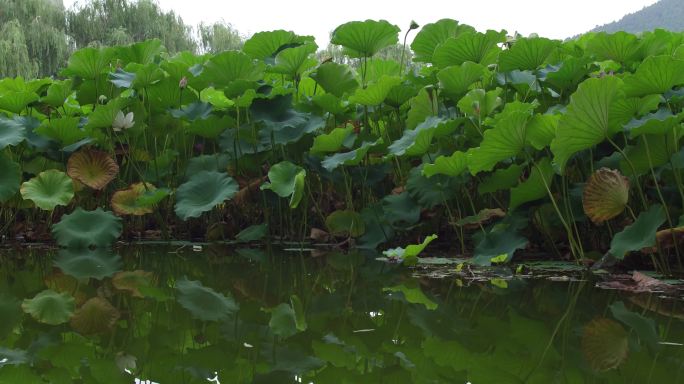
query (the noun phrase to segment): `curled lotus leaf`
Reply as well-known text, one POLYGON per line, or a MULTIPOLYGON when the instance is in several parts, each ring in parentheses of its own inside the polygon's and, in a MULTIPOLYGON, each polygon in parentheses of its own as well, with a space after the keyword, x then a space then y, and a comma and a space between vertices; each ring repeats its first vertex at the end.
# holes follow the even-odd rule
POLYGON ((59 293, 48 289, 37 294, 34 298, 24 300, 22 304, 22 309, 40 322, 45 324, 56 325, 66 323, 72 315, 74 311, 75 301, 73 297, 66 293, 59 293))
POLYGON ((72 179, 63 172, 56 170, 47 170, 21 185, 20 191, 24 200, 30 200, 34 202, 37 207, 44 210, 51 211, 58 205, 66 206, 71 201, 74 196, 74 184, 72 179))
POLYGON ((112 330, 120 316, 119 310, 115 307, 106 299, 99 297, 94 297, 85 302, 81 307, 76 310, 70 321, 71 328, 84 335, 90 335, 106 333, 112 330))
POLYGON ((69 176, 94 189, 99 190, 103 189, 115 178, 119 171, 119 167, 115 160, 107 153, 102 151, 90 149, 86 149, 75 153, 69 158, 67 166, 67 172, 69 176))
POLYGON ((231 199, 238 191, 239 186, 235 180, 224 173, 211 171, 202 171, 194 175, 177 189, 176 198, 175 212, 183 221, 189 218, 198 217, 203 213, 209 211, 226 200, 231 199))
POLYGON ((216 321, 224 319, 238 311, 239 307, 233 298, 222 294, 202 285, 200 281, 192 281, 184 278, 176 282, 176 289, 179 295, 177 299, 181 306, 190 312, 196 319, 207 321, 216 321))
POLYGON ((628 335, 622 325, 613 320, 605 318, 599 318, 592 321, 585 326, 583 330, 581 342, 582 349, 585 359, 594 370, 600 372, 611 370, 616 368, 626 360, 629 348, 628 335))
POLYGON ((584 189, 583 198, 583 205, 584 211, 587 215, 594 223, 598 224, 615 217, 622 213, 627 204, 629 195, 629 180, 618 171, 606 168, 601 168, 594 173, 590 178, 584 189))
POLYGON ((66 215, 61 218, 60 222, 52 226, 52 233, 60 246, 72 248, 86 248, 91 246, 100 247, 107 246, 113 243, 122 233, 122 226, 121 219, 115 216, 112 212, 103 211, 100 207, 93 211, 86 211, 79 207, 70 214, 66 215))
POLYGON ((112 278, 112 284, 117 290, 129 292, 133 297, 142 298, 145 296, 140 291, 140 287, 148 287, 154 284, 154 273, 142 270, 136 270, 134 271, 122 271, 115 274, 112 278))
POLYGON ((136 183, 126 189, 116 191, 113 195, 111 201, 111 206, 114 213, 119 216, 129 215, 140 216, 153 212, 153 205, 141 204, 139 199, 148 192, 153 192, 157 189, 152 184, 136 183))

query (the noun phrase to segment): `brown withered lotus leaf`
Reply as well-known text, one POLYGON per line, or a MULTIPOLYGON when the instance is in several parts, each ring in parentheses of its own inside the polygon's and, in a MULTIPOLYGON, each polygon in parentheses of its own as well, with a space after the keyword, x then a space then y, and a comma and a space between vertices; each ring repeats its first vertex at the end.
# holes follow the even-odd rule
POLYGON ((67 163, 67 174, 72 178, 96 190, 102 190, 115 178, 119 171, 119 167, 115 160, 106 152, 92 149, 85 149, 72 154, 67 163))
POLYGON ((94 297, 85 302, 81 307, 76 310, 70 321, 71 327, 76 331, 84 335, 91 335, 109 332, 114 326, 120 316, 120 312, 105 299, 98 297, 94 297))
POLYGON ((83 291, 79 289, 79 284, 77 279, 71 276, 65 274, 56 270, 44 277, 44 282, 46 287, 60 293, 66 293, 70 294, 74 297, 76 306, 83 304, 86 301, 87 297, 83 291))
POLYGON ((140 291, 140 287, 146 287, 154 285, 154 276, 152 272, 141 270, 136 270, 134 271, 124 271, 116 273, 112 278, 112 284, 117 290, 129 292, 133 297, 142 298, 144 297, 140 291))
POLYGON ((675 248, 675 244, 679 247, 684 247, 684 226, 674 228, 666 229, 656 232, 656 245, 652 247, 641 248, 641 252, 646 254, 657 253, 659 249, 662 251, 670 249, 675 248))
POLYGON ((583 206, 585 214, 596 224, 598 224, 615 217, 623 212, 627 204, 629 196, 629 180, 618 171, 606 168, 601 168, 592 175, 584 188, 583 199, 583 206))
POLYGON ((139 198, 148 191, 152 191, 157 190, 155 186, 149 183, 136 183, 125 189, 116 191, 111 198, 111 206, 114 213, 119 216, 129 215, 140 216, 153 212, 153 206, 147 206, 136 204, 139 198))
POLYGON ((628 353, 628 335, 622 325, 613 320, 605 318, 599 318, 590 322, 584 327, 581 342, 582 350, 585 358, 593 370, 598 372, 602 372, 617 368, 621 364, 626 360, 628 353))
POLYGON ((491 208, 483 209, 475 215, 467 217, 457 221, 455 224, 464 228, 469 229, 477 228, 495 218, 501 218, 506 215, 505 211, 499 208, 489 209, 491 208))

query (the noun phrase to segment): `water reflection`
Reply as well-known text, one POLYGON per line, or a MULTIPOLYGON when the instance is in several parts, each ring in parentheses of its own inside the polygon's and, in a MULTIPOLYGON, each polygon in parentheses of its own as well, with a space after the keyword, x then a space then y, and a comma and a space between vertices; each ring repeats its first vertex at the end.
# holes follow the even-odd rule
POLYGON ((69 253, 38 250, 27 252, 0 251, 0 383, 113 383, 150 382, 163 383, 467 383, 684 383, 684 313, 681 300, 646 294, 628 295, 597 289, 588 281, 511 280, 502 278, 465 284, 454 277, 439 279, 415 277, 405 268, 375 261, 373 255, 334 253, 312 257, 310 253, 284 252, 205 246, 201 252, 194 252, 191 247, 139 246, 108 252, 69 253))

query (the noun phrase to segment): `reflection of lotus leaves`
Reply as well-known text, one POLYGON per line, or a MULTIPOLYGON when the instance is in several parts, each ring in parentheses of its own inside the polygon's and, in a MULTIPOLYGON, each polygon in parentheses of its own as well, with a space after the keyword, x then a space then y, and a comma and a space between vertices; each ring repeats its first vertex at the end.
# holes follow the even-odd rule
POLYGON ((99 247, 110 245, 121 235, 122 229, 121 219, 115 216, 111 212, 103 211, 100 207, 93 211, 86 211, 79 207, 73 213, 63 216, 60 222, 52 226, 52 232, 59 245, 72 248, 84 248, 92 246, 99 247))
POLYGON ((605 318, 600 318, 592 321, 584 327, 582 338, 582 350, 587 361, 594 370, 601 372, 616 368, 627 358, 628 350, 628 335, 624 328, 617 322, 613 320, 605 318))
POLYGON ((131 296, 135 297, 142 298, 143 296, 139 289, 142 287, 150 287, 154 282, 154 276, 152 272, 141 270, 137 270, 133 271, 123 271, 115 274, 112 279, 112 285, 118 290, 130 292, 131 296))
POLYGON ((72 315, 74 310, 74 298, 70 295, 66 293, 59 293, 52 290, 44 290, 38 294, 32 299, 26 299, 22 304, 23 311, 30 314, 38 321, 46 324, 55 325, 61 324, 67 322, 72 315))
POLYGON ((110 250, 106 249, 81 249, 77 250, 71 249, 64 249, 59 251, 59 254, 54 261, 54 265, 59 268, 66 274, 74 277, 78 279, 93 278, 99 280, 112 275, 121 269, 121 258, 110 250))
POLYGON ((4 293, 0 293, 0 319, 3 319, 0 322, 0 339, 1 339, 8 335, 21 320, 22 314, 20 308, 20 304, 19 300, 3 292, 4 293))
POLYGON ((232 297, 221 294, 208 287, 204 287, 199 281, 192 281, 184 278, 176 282, 176 289, 179 293, 177 300, 183 308, 187 309, 196 319, 207 321, 216 321, 224 319, 238 311, 239 307, 232 297))
POLYGON ((78 332, 85 335, 89 335, 108 332, 113 328, 120 315, 119 311, 111 304, 106 299, 98 297, 94 297, 85 302, 74 314, 70 322, 72 328, 78 332))

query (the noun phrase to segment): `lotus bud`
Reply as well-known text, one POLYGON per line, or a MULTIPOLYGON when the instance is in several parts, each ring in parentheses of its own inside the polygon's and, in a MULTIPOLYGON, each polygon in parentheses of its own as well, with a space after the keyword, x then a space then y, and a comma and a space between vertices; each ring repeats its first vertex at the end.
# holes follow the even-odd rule
POLYGON ((410 24, 409 30, 414 30, 419 28, 421 26, 413 20, 412 20, 410 24))
POLYGON ((98 102, 101 104, 106 104, 106 103, 108 99, 106 95, 100 95, 98 98, 98 102))
POLYGON ((185 76, 181 78, 179 82, 179 88, 181 89, 185 89, 187 86, 187 82, 188 82, 186 77, 185 76))

